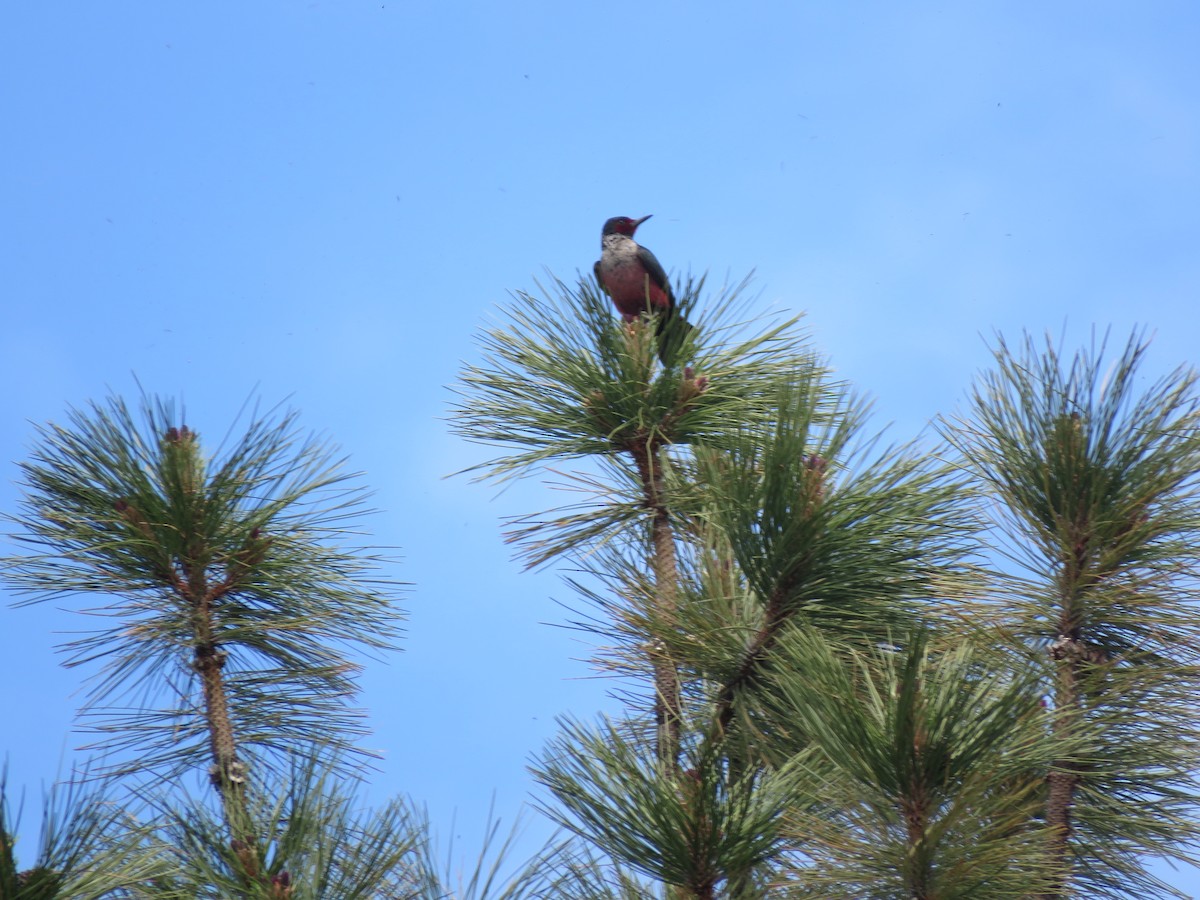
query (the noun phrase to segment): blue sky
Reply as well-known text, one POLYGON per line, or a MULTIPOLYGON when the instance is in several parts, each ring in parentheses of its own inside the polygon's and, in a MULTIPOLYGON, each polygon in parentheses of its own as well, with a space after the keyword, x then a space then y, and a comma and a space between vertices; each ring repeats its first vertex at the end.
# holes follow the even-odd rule
MULTIPOLYGON (((338 441, 375 491, 374 542, 400 548, 410 618, 404 652, 367 668, 364 699, 383 759, 372 794, 411 793, 447 831, 453 814, 468 842, 495 792, 497 812, 510 820, 531 786, 523 765, 553 732, 553 716, 605 708, 605 685, 589 676, 586 645, 560 627, 570 595, 555 572, 522 573, 500 538, 500 517, 552 506, 555 497, 534 482, 503 492, 446 475, 487 455, 447 432, 448 388, 462 363, 477 359, 476 332, 547 268, 564 279, 591 268, 607 216, 655 214, 638 234, 670 270, 737 279, 754 269, 760 309, 807 312, 807 328, 841 374, 876 400, 877 421, 903 440, 960 403, 995 331, 1065 334, 1070 348, 1110 325, 1121 340, 1135 324, 1156 333, 1150 363, 1164 369, 1196 361, 1200 319, 1200 8, 1190 3, 610 3, 294 2, 151 4, 113 1, 11 4, 0 37, 0 298, 0 464, 0 511, 14 508, 16 461, 28 455, 34 423, 63 419, 66 407, 138 388, 184 399, 192 426, 216 441, 252 391, 269 404, 288 399, 308 426, 338 441)), ((80 672, 60 670, 53 648, 78 617, 45 607, 0 611, 9 783, 37 788, 72 760, 80 672)), ((1200 877, 1167 875, 1182 888, 1200 893, 1200 877)))

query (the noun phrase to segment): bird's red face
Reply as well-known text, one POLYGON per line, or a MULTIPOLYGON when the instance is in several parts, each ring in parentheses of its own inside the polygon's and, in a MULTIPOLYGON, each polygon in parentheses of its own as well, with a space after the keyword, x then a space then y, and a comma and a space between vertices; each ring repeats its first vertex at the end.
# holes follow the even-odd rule
POLYGON ((602 231, 602 235, 613 234, 620 234, 632 237, 639 225, 651 217, 652 213, 639 219, 633 219, 625 216, 611 218, 606 221, 602 231))

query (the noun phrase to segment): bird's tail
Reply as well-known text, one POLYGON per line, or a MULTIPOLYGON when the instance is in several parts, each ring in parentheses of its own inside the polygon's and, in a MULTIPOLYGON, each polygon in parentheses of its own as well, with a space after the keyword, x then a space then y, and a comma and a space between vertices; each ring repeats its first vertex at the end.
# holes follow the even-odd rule
POLYGON ((657 316, 656 329, 656 336, 658 344, 658 356, 664 366, 670 367, 679 362, 678 357, 683 346, 694 328, 684 317, 673 308, 669 308, 657 316))

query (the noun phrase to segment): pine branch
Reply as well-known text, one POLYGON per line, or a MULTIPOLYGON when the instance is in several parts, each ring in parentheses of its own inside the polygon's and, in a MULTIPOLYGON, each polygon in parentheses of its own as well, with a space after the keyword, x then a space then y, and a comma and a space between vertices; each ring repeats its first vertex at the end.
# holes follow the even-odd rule
MULTIPOLYGON (((646 507, 651 511, 651 539, 657 604, 654 612, 659 629, 672 630, 676 627, 679 574, 676 562, 675 538, 664 490, 663 463, 663 447, 652 440, 644 444, 634 439, 627 448, 634 461, 641 479, 646 507)), ((670 767, 676 767, 679 752, 682 722, 682 707, 680 677, 677 665, 661 642, 651 642, 648 653, 654 672, 655 701, 654 708, 658 739, 658 756, 670 767)))
POLYGON ((1049 769, 1046 819, 1050 829, 1046 852, 1056 877, 1043 897, 1054 900, 1080 888, 1107 897, 1137 884, 1143 896, 1163 896, 1162 886, 1138 859, 1148 855, 1186 856, 1200 844, 1200 829, 1188 812, 1200 798, 1189 784, 1199 766, 1194 749, 1200 734, 1190 714, 1200 682, 1200 619, 1191 602, 1196 586, 1193 546, 1200 536, 1200 397, 1195 373, 1180 369, 1139 391, 1135 379, 1147 351, 1143 337, 1135 332, 1110 365, 1103 340, 1065 361, 1051 342, 1040 348, 1028 336, 1016 349, 999 340, 994 371, 984 376, 974 395, 970 417, 945 431, 999 501, 1000 522, 1030 574, 1024 597, 1018 597, 1012 626, 1045 653, 1047 679, 1053 684, 1053 733, 1082 749, 1056 759, 1049 769), (1162 828, 1140 813, 1144 807, 1156 808, 1162 828))
POLYGON ((34 602, 80 591, 105 595, 106 606, 95 612, 115 620, 113 625, 69 642, 70 666, 102 662, 84 711, 103 737, 102 749, 132 751, 132 761, 115 761, 121 771, 177 770, 209 761, 215 780, 226 791, 238 794, 250 756, 268 766, 299 737, 308 740, 317 721, 336 747, 347 747, 356 715, 344 705, 354 690, 353 668, 337 645, 388 648, 396 635, 396 614, 383 591, 395 585, 371 575, 381 558, 341 546, 364 498, 327 445, 297 434, 293 413, 261 417, 215 459, 205 458, 198 438, 169 404, 146 397, 139 421, 119 399, 71 413, 69 426, 44 426, 31 461, 23 465, 26 495, 16 522, 29 554, 3 560, 3 575, 34 602))

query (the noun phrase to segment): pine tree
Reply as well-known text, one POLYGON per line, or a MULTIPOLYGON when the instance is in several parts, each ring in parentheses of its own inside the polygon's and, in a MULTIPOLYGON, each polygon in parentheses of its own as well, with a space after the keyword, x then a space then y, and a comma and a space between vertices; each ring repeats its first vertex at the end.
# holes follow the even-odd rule
POLYGON ((1145 855, 1184 858, 1197 847, 1195 776, 1200 735, 1194 713, 1200 685, 1200 615, 1196 610, 1196 549, 1200 536, 1200 405, 1195 372, 1182 368, 1138 390, 1137 383, 1148 345, 1137 332, 1111 360, 1103 340, 1065 360, 1050 341, 1041 349, 1028 337, 1016 350, 999 341, 995 369, 980 380, 966 419, 946 432, 995 501, 996 524, 1016 565, 1003 593, 999 617, 1042 677, 1048 699, 1049 728, 1070 745, 1048 768, 1044 816, 1048 829, 1047 858, 1053 879, 1042 896, 1147 897, 1171 893, 1145 869, 1145 855))
POLYGON ((542 810, 571 835, 501 876, 512 845, 493 827, 472 872, 460 878, 438 859, 427 820, 404 798, 362 811, 353 647, 382 652, 396 639, 395 583, 379 575, 386 560, 354 544, 365 493, 328 444, 299 435, 294 414, 268 413, 211 453, 172 404, 147 397, 138 416, 115 397, 45 428, 24 470, 25 500, 13 519, 29 552, 3 561, 3 576, 35 600, 97 594, 113 624, 69 643, 69 664, 101 663, 85 707, 106 757, 102 776, 53 795, 35 862, 18 867, 12 813, 0 789, 0 896, 17 898, 335 900, 346 898, 903 898, 907 900, 1182 896, 1149 874, 1148 858, 1191 860, 1198 838, 1195 791, 1200 620, 1193 608, 1200 509, 1200 406, 1194 373, 1182 369, 1137 391, 1147 343, 1137 333, 1111 361, 1103 342, 1067 358, 1052 345, 997 343, 995 368, 982 376, 963 415, 940 422, 941 446, 889 445, 869 427, 869 406, 831 373, 792 319, 768 324, 749 316, 741 285, 709 295, 701 279, 678 286, 679 307, 695 325, 660 356, 654 317, 620 323, 592 281, 519 296, 508 322, 483 334, 482 361, 463 370, 454 426, 466 437, 501 449, 475 473, 494 480, 548 473, 568 503, 510 521, 507 534, 529 566, 564 564, 579 599, 573 624, 595 638, 594 665, 611 679, 623 713, 607 719, 568 718, 533 764, 542 810), (180 785, 197 770, 208 775, 206 793, 191 798, 180 785), (110 798, 121 789, 141 805, 138 819, 110 798))
MULTIPOLYGON (((69 426, 45 426, 31 460, 23 464, 26 494, 17 534, 31 552, 5 562, 5 577, 33 601, 81 593, 101 594, 111 625, 68 643, 69 666, 102 661, 86 706, 111 776, 132 779, 140 796, 163 807, 152 835, 138 826, 161 873, 147 879, 144 866, 127 865, 120 896, 289 898, 366 896, 396 881, 399 860, 417 846, 419 836, 404 805, 393 804, 369 825, 354 821, 349 809, 355 735, 362 733, 357 712, 349 706, 357 666, 346 658, 342 646, 391 647, 399 617, 388 596, 395 585, 376 574, 382 559, 344 543, 366 496, 328 446, 298 433, 294 413, 270 414, 253 420, 238 439, 213 458, 171 404, 146 397, 139 419, 116 398, 71 414, 69 426), (219 812, 199 797, 184 814, 176 788, 164 799, 162 785, 177 786, 183 773, 206 768, 219 812)), ((25 883, 14 897, 82 897, 70 880, 79 865, 49 842, 41 889, 25 883)), ((70 809, 68 833, 97 833, 113 824, 94 797, 70 809)))
POLYGON ((653 317, 618 325, 592 282, 556 283, 548 298, 522 293, 508 323, 484 334, 482 362, 463 370, 456 424, 466 437, 503 449, 477 471, 498 480, 551 471, 554 485, 582 499, 510 522, 509 537, 532 566, 565 559, 575 572, 568 581, 588 605, 574 623, 599 637, 593 664, 613 677, 624 715, 592 724, 572 719, 534 765, 547 814, 590 844, 613 873, 640 872, 643 894, 676 897, 966 897, 1172 896, 1145 868, 1148 855, 1186 859, 1195 839, 1194 651, 1198 625, 1184 601, 1192 585, 1197 470, 1194 377, 1181 371, 1137 398, 1131 384, 1145 347, 1135 339, 1103 383, 1098 354, 1082 354, 1065 368, 1052 349, 1015 358, 1001 342, 997 372, 984 377, 970 414, 942 431, 963 458, 949 462, 947 448, 887 447, 866 429, 867 406, 834 379, 789 321, 769 327, 743 320, 736 290, 702 299, 702 282, 679 285, 680 305, 697 324, 663 366, 656 361, 653 317), (997 510, 1013 541, 1032 544, 1042 584, 997 559, 984 509, 997 510))

